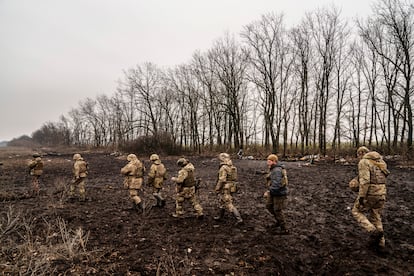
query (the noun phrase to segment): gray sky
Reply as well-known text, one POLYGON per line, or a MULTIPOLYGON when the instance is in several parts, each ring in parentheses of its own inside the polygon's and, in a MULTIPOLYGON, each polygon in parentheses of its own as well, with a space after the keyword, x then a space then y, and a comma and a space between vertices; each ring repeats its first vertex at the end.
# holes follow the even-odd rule
POLYGON ((57 122, 60 115, 66 115, 71 108, 78 107, 78 102, 89 97, 94 99, 99 94, 112 95, 117 88, 117 80, 123 77, 122 71, 145 62, 152 62, 160 66, 171 67, 188 61, 196 50, 204 51, 212 47, 214 41, 224 36, 226 31, 238 35, 243 27, 255 20, 259 20, 261 15, 271 12, 284 13, 286 26, 290 27, 301 20, 306 12, 334 4, 341 9, 344 18, 366 17, 369 13, 372 1, 359 0, 224 0, 30 0, 0 0, 0 141, 10 140, 25 134, 30 135, 48 121, 57 122))

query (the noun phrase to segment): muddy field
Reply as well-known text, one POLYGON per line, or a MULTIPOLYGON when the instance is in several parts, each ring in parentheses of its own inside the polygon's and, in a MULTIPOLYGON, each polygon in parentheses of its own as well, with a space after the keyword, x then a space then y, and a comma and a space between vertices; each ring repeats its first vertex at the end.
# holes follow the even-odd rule
MULTIPOLYGON (((213 191, 219 162, 213 157, 187 157, 196 166, 196 175, 202 178, 202 185, 198 193, 206 217, 202 220, 197 220, 190 205, 186 205, 186 214, 184 218, 175 218, 170 215, 175 211, 174 188, 170 181, 166 181, 164 192, 167 197, 167 204, 163 209, 151 207, 155 202, 148 187, 144 188, 143 197, 146 209, 142 214, 132 209, 126 191, 122 189, 122 177, 118 171, 127 163, 124 157, 101 153, 86 152, 82 154, 89 164, 90 172, 87 183, 88 202, 69 201, 65 192, 71 179, 72 154, 51 154, 43 156, 45 164, 40 196, 34 199, 27 196, 30 181, 25 164, 30 157, 29 153, 2 152, 1 159, 0 193, 1 229, 0 273, 4 275, 29 274, 80 275, 92 274, 101 275, 354 275, 414 275, 414 216, 414 169, 395 161, 388 161, 391 174, 388 179, 388 199, 383 217, 388 252, 379 254, 368 247, 368 237, 352 218, 350 209, 356 196, 347 186, 348 182, 356 173, 356 160, 341 165, 332 161, 322 161, 309 165, 304 162, 284 162, 288 169, 290 194, 286 213, 290 235, 280 235, 271 228, 274 219, 266 212, 262 195, 265 190, 263 176, 256 172, 265 169, 266 160, 233 160, 239 171, 239 191, 235 196, 235 202, 244 220, 244 224, 235 227, 235 218, 227 212, 224 221, 216 222, 213 217, 217 212, 217 199, 213 191)), ((168 170, 169 178, 177 174, 176 157, 161 157, 168 170)), ((149 169, 148 157, 138 155, 149 169)))

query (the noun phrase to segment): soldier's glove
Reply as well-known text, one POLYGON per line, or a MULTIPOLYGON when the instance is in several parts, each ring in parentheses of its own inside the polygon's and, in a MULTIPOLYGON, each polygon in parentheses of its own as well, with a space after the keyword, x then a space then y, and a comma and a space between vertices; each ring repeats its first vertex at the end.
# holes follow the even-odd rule
POLYGON ((364 202, 365 198, 363 197, 359 197, 359 202, 360 206, 364 206, 364 202))

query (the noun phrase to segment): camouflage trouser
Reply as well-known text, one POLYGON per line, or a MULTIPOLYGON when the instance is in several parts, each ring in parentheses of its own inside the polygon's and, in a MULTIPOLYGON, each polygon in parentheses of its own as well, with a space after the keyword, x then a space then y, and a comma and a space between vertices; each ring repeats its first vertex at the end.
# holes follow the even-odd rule
POLYGON ((32 179, 31 183, 32 189, 32 195, 38 195, 40 190, 40 176, 38 175, 32 175, 32 179))
POLYGON ((77 187, 79 192, 79 196, 81 200, 85 200, 85 192, 86 194, 85 187, 85 177, 81 177, 77 179, 76 179, 71 183, 70 188, 69 194, 71 197, 74 196, 76 187, 77 187))
POLYGON ((133 203, 137 205, 142 201, 139 195, 139 190, 137 189, 129 189, 129 196, 133 203))
MULTIPOLYGON (((360 205, 358 196, 356 200, 352 209, 352 213, 354 217, 361 226, 370 233, 376 230, 383 232, 383 227, 381 218, 381 214, 384 207, 385 201, 385 195, 380 196, 367 196, 365 202, 363 206, 360 205), (365 216, 363 212, 368 212, 369 216, 369 219, 365 216)), ((385 239, 386 238, 382 237, 379 243, 380 246, 385 246, 385 239)))
POLYGON ((196 196, 195 189, 195 187, 184 187, 177 193, 176 198, 176 214, 180 215, 184 213, 183 208, 183 204, 186 199, 191 201, 193 207, 196 211, 198 215, 202 215, 203 213, 203 209, 201 205, 200 205, 196 196))
POLYGON ((222 190, 222 192, 218 195, 219 197, 219 205, 220 209, 226 209, 230 212, 234 212, 235 208, 236 209, 234 205, 233 204, 233 199, 230 191, 231 190, 226 188, 222 190))
POLYGON ((285 225, 285 217, 283 211, 286 207, 287 203, 287 196, 271 196, 269 195, 266 199, 266 207, 269 212, 274 216, 278 224, 279 223, 283 228, 285 225))

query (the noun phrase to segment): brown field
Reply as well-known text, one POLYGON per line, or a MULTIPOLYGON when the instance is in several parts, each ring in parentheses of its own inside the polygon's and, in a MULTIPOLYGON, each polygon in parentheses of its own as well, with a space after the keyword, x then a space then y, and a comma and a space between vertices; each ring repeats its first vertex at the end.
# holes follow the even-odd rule
MULTIPOLYGON (((105 275, 325 275, 409 275, 414 273, 414 200, 414 169, 389 159, 388 198, 383 217, 388 252, 379 253, 367 246, 368 236, 355 222, 350 212, 356 194, 347 187, 348 182, 356 173, 356 159, 346 165, 324 160, 308 166, 303 162, 284 162, 288 170, 290 195, 286 214, 291 233, 287 235, 279 235, 269 227, 273 222, 265 207, 262 195, 265 189, 263 177, 255 172, 265 169, 265 160, 233 160, 239 171, 239 192, 235 196, 235 202, 244 220, 244 224, 236 227, 234 218, 227 213, 224 221, 218 222, 213 220, 217 207, 216 195, 213 191, 218 165, 217 159, 210 157, 188 157, 195 166, 197 175, 203 179, 199 195, 205 214, 204 220, 197 220, 190 205, 186 206, 186 217, 178 219, 171 216, 175 208, 174 188, 169 180, 165 185, 164 192, 167 196, 167 205, 162 209, 151 207, 154 201, 147 186, 143 194, 146 208, 142 214, 134 211, 122 186, 123 179, 119 172, 126 163, 125 157, 118 157, 102 152, 87 152, 81 153, 89 164, 90 172, 87 184, 88 202, 69 201, 66 192, 72 171, 72 154, 45 153, 43 157, 45 164, 40 196, 35 198, 26 196, 31 183, 25 165, 31 155, 31 151, 1 148, 0 160, 3 164, 0 169, 0 275, 84 275, 88 274, 105 275)), ((176 157, 161 157, 168 170, 169 178, 177 173, 176 157)), ((149 169, 148 156, 139 156, 149 169)))

